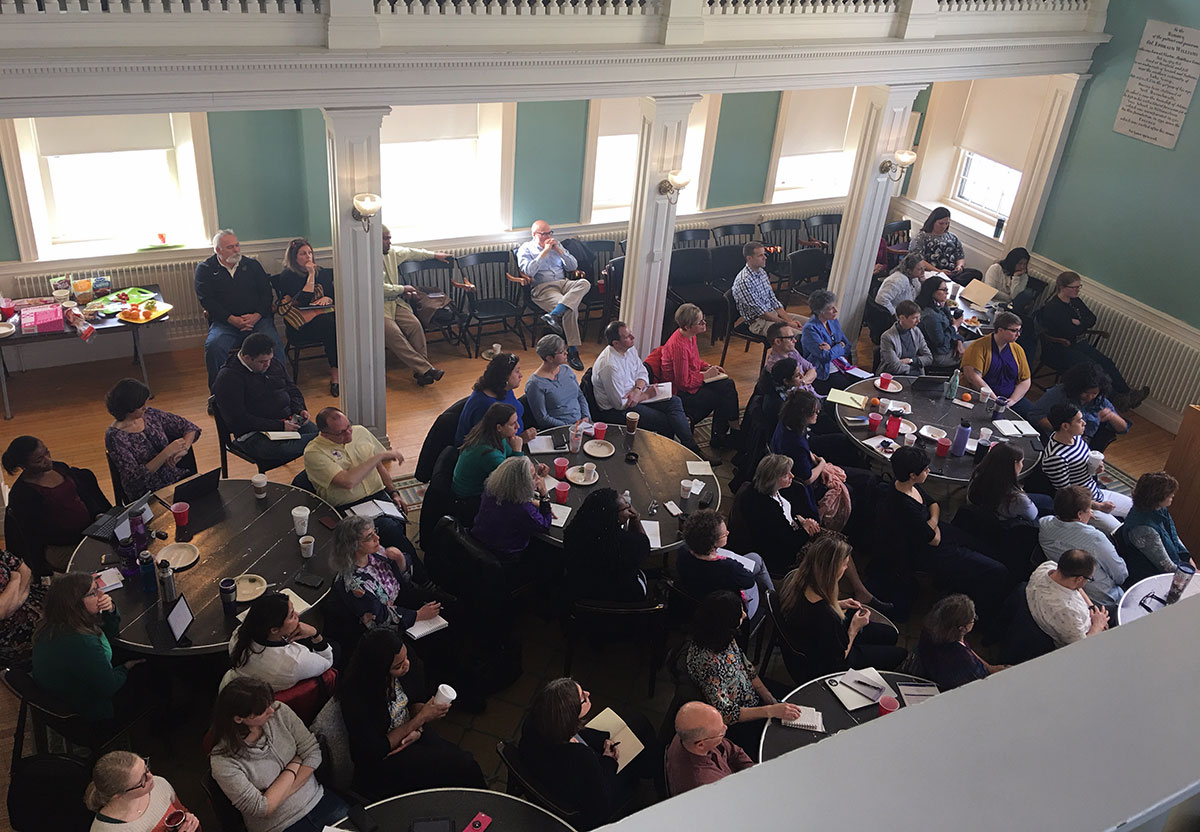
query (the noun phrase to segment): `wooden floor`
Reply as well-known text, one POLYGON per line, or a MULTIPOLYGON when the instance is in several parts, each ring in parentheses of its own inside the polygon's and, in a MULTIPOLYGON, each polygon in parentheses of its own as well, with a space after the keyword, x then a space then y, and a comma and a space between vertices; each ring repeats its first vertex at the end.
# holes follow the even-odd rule
MULTIPOLYGON (((0 429, 0 448, 19 434, 33 434, 45 441, 56 459, 93 470, 106 490, 111 494, 102 436, 111 419, 103 407, 104 394, 119 378, 137 375, 136 368, 123 359, 104 361, 18 373, 8 381, 15 416, 0 429)), ((447 372, 441 383, 419 389, 408 370, 390 362, 387 374, 388 433, 394 446, 406 456, 396 473, 411 475, 426 431, 440 412, 468 392, 486 362, 467 358, 463 348, 435 342, 430 348, 431 360, 447 372)), ((202 350, 198 348, 145 357, 156 397, 153 405, 183 415, 210 431, 213 422, 206 414, 207 389, 202 350)), ((1174 436, 1135 416, 1134 431, 1111 446, 1106 454, 1113 465, 1134 476, 1163 468, 1174 436)), ((753 345, 747 353, 736 339, 724 367, 737 383, 743 406, 757 378, 761 348, 753 345)), ((300 383, 311 412, 336 402, 329 394, 326 364, 320 360, 302 363, 300 383)), ((9 760, 16 717, 16 701, 6 689, 0 689, 0 759, 9 760)), ((218 466, 218 451, 210 432, 194 448, 202 471, 218 466)), ((588 341, 581 350, 586 364, 590 365, 600 348, 595 342, 597 325, 593 323, 588 341)), ((299 461, 269 473, 271 480, 286 482, 303 467, 299 461)), ((723 343, 701 343, 701 356, 711 363, 718 363, 723 343)), ((248 476, 254 472, 252 465, 231 457, 230 476, 248 476)), ((522 369, 527 377, 539 363, 532 350, 522 354, 522 369)), ((515 336, 487 338, 488 343, 499 341, 507 349, 520 349, 515 336)), ((6 807, 0 801, 0 832, 8 829, 6 807)), ((870 356, 870 345, 864 334, 859 354, 870 356)), ((643 356, 650 350, 638 345, 643 356)))

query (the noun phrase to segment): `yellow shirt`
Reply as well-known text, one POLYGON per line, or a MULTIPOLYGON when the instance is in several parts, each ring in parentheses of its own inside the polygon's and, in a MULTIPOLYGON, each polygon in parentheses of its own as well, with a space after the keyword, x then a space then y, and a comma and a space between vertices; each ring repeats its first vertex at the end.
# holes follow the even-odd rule
POLYGON ((373 470, 354 488, 344 489, 333 486, 332 481, 337 474, 358 466, 386 450, 365 426, 354 425, 351 441, 345 445, 337 444, 320 434, 305 447, 304 457, 305 469, 319 497, 338 507, 356 503, 384 489, 385 485, 377 470, 373 470))

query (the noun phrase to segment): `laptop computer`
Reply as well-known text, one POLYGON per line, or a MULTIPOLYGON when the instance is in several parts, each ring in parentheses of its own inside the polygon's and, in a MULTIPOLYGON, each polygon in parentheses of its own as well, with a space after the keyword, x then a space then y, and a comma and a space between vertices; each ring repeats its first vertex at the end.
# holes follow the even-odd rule
POLYGON ((192 502, 218 490, 221 477, 220 467, 189 478, 178 483, 173 496, 173 502, 192 502))
POLYGON ((960 297, 974 307, 982 310, 993 298, 997 293, 997 289, 978 279, 974 279, 960 291, 960 297))
MULTIPOLYGON (((118 542, 119 535, 115 532, 118 526, 128 522, 130 518, 146 511, 148 501, 153 497, 153 492, 148 492, 140 498, 122 506, 116 507, 101 515, 89 526, 84 531, 84 535, 106 543, 118 542)), ((152 518, 152 514, 146 515, 148 523, 152 518)), ((126 537, 128 533, 126 525, 126 537)))

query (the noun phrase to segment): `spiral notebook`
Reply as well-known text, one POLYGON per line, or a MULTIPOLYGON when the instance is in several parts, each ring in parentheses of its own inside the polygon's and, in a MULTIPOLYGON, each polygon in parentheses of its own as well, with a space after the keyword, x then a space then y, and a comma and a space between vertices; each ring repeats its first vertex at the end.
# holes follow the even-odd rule
POLYGON ((796 719, 790 720, 780 720, 784 726, 795 728, 800 728, 816 732, 825 733, 825 729, 823 721, 823 714, 816 709, 806 706, 800 706, 800 714, 796 719))

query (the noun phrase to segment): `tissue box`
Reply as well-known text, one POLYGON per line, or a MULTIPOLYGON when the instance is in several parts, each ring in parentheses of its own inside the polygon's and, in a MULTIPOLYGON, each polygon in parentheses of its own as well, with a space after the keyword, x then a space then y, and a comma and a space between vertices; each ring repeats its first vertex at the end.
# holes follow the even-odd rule
POLYGON ((57 305, 32 307, 24 309, 20 312, 22 334, 60 332, 64 330, 64 323, 62 306, 57 305))

